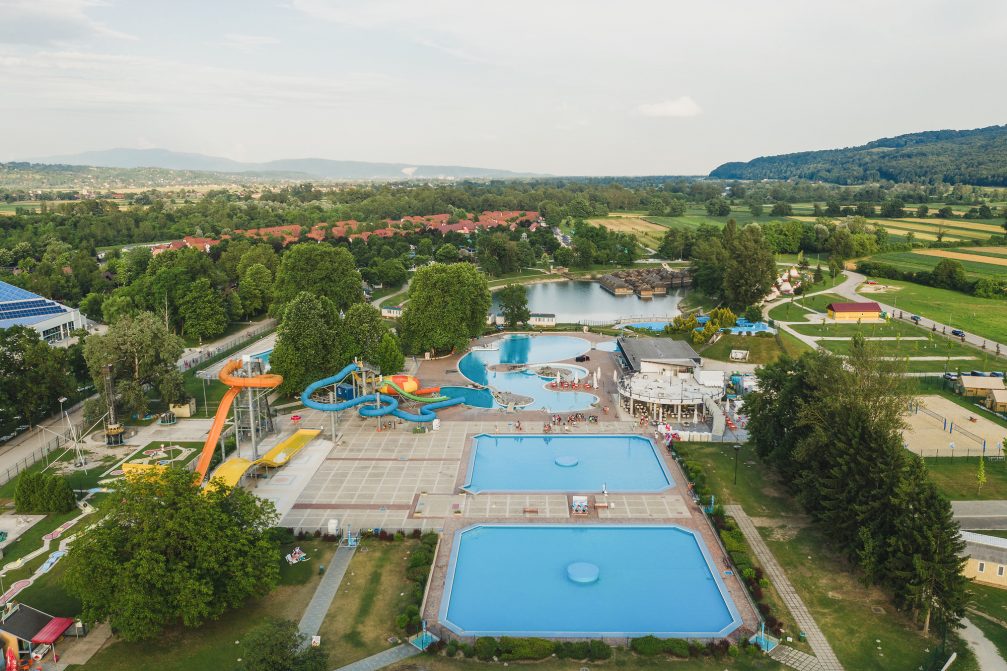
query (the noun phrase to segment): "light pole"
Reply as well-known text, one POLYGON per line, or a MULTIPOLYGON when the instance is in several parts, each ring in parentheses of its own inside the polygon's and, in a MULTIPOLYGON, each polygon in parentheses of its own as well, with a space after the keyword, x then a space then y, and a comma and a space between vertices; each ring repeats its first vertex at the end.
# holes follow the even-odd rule
POLYGON ((734 466, 734 475, 733 484, 736 485, 737 483, 737 474, 739 455, 741 447, 739 443, 735 443, 733 447, 735 455, 734 466))

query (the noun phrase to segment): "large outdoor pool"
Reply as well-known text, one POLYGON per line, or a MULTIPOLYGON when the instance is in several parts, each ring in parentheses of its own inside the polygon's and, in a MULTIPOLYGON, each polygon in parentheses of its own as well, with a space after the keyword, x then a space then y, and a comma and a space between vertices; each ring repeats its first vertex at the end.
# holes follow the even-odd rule
MULTIPOLYGON (((591 346, 587 340, 570 336, 557 336, 514 334, 503 337, 496 342, 497 348, 471 351, 460 359, 458 365, 459 372, 474 383, 491 387, 496 390, 521 395, 533 400, 523 408, 556 412, 569 412, 589 409, 598 399, 593 394, 577 391, 557 391, 546 388, 550 379, 537 374, 532 370, 506 371, 493 371, 488 368, 497 364, 542 364, 571 359, 590 350, 591 346)), ((570 376, 580 380, 589 373, 584 367, 554 364, 553 368, 563 368, 570 376)))
MULTIPOLYGON (((645 317, 652 316, 671 318, 681 313, 677 305, 685 294, 683 290, 674 290, 667 295, 644 300, 634 295, 616 296, 603 289, 599 283, 586 281, 563 281, 559 282, 546 282, 527 285, 528 304, 531 311, 555 314, 557 323, 604 322, 613 322, 621 318, 631 316, 645 317)), ((499 295, 494 291, 492 312, 500 312, 499 295)))
POLYGON ((481 524, 455 533, 439 616, 441 623, 461 636, 540 636, 566 638, 658 636, 668 638, 721 638, 739 627, 742 620, 701 538, 694 531, 671 525, 503 525, 481 524))
POLYGON ((674 485, 671 476, 650 439, 635 435, 497 435, 479 434, 475 439, 465 489, 474 492, 567 492, 574 493, 615 492, 659 492, 674 485))

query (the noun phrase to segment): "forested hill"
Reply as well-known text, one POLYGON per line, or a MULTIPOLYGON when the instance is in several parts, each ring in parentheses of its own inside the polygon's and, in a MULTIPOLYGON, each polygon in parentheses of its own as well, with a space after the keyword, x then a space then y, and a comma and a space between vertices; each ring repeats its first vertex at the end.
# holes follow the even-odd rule
POLYGON ((725 179, 798 179, 818 180, 840 184, 859 184, 884 180, 919 183, 958 183, 982 186, 1007 186, 1007 125, 961 131, 947 130, 921 132, 880 139, 861 146, 839 149, 802 152, 757 158, 747 162, 728 162, 710 172, 710 177, 725 179))

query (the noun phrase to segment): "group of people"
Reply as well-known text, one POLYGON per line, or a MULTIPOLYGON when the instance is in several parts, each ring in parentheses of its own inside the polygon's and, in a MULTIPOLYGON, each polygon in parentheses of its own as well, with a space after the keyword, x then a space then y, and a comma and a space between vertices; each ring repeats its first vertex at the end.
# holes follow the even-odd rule
POLYGON ((544 423, 544 432, 547 433, 551 432, 553 426, 559 427, 562 426, 564 431, 569 432, 571 427, 575 427, 579 422, 598 423, 598 415, 587 415, 577 412, 565 418, 558 414, 552 415, 549 422, 544 423))

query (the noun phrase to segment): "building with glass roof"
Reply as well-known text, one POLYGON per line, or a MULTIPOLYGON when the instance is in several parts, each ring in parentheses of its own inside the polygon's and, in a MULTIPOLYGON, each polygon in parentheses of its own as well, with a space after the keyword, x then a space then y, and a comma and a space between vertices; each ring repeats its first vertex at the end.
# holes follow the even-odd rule
POLYGON ((63 305, 7 283, 0 281, 0 330, 20 325, 32 328, 39 332, 43 339, 52 344, 58 343, 70 337, 73 330, 86 327, 84 321, 78 310, 63 305))

